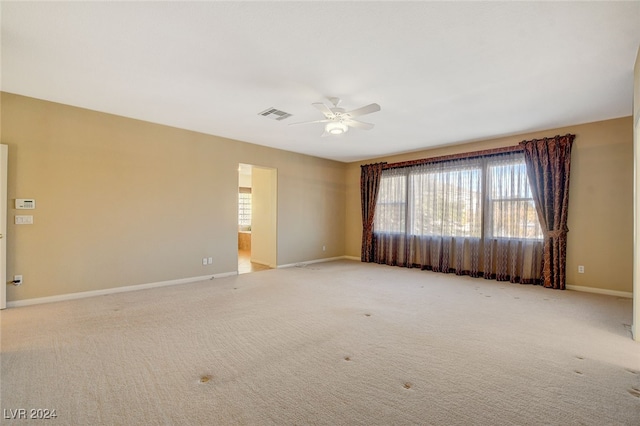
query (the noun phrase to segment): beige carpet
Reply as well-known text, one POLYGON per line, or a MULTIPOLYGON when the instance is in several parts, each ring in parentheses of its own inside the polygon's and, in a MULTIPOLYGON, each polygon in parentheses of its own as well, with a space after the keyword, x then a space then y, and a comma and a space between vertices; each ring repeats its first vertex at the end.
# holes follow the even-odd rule
MULTIPOLYGON (((640 425, 640 345, 630 339, 631 299, 620 298, 491 281, 342 260, 299 268, 279 269, 197 283, 1 311, 1 406, 4 417, 18 409, 56 409, 56 420, 32 422, 40 424, 99 425, 271 425, 412 424, 437 425, 640 425)), ((2 419, 2 424, 26 424, 32 421, 2 419)))

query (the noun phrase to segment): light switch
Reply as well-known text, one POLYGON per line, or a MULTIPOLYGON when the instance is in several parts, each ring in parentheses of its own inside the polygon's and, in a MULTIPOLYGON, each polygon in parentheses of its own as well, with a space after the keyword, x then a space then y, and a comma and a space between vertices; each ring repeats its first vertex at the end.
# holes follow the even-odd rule
POLYGON ((33 224, 33 216, 31 215, 16 215, 15 218, 15 224, 33 224))

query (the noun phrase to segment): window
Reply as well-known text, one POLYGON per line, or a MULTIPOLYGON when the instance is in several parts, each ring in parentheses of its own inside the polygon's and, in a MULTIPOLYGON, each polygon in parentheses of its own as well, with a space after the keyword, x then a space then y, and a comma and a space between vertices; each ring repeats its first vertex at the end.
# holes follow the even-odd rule
POLYGON ((391 233, 405 233, 406 207, 406 175, 395 173, 391 169, 388 174, 381 178, 379 191, 374 221, 374 229, 380 232, 391 233))
POLYGON ((542 239, 542 234, 530 188, 523 153, 516 152, 493 157, 461 159, 395 169, 384 170, 381 179, 374 223, 374 233, 399 233, 422 236, 442 236, 480 238, 484 235, 489 238, 530 239, 542 239))
POLYGON ((525 165, 524 158, 509 158, 503 159, 497 158, 489 163, 487 172, 488 204, 487 227, 486 232, 489 237, 498 238, 523 239, 542 239, 543 237, 531 191, 525 165))
POLYGON ((409 207, 411 222, 409 230, 412 235, 423 235, 436 236, 441 235, 461 237, 481 237, 482 214, 481 209, 482 200, 481 183, 482 170, 480 162, 475 161, 443 163, 410 173, 410 184, 411 202, 409 207))
POLYGON ((240 191, 238 195, 238 225, 242 227, 251 227, 251 188, 240 188, 240 191))

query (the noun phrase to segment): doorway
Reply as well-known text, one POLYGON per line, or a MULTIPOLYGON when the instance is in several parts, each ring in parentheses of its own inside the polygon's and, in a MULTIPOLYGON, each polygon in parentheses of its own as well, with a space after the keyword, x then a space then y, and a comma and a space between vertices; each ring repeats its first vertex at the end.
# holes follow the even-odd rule
POLYGON ((239 274, 254 272, 275 268, 277 265, 276 261, 277 245, 276 239, 277 209, 277 169, 241 163, 238 168, 238 270, 239 274))

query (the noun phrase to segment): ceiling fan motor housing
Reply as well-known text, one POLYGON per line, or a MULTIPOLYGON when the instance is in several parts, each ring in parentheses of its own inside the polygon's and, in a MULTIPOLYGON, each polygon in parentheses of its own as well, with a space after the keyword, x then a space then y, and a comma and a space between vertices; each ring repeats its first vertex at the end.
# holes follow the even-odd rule
POLYGON ((332 117, 327 117, 329 118, 336 121, 344 119, 342 117, 342 116, 345 112, 345 110, 344 108, 334 107, 329 109, 334 113, 334 116, 332 117))

